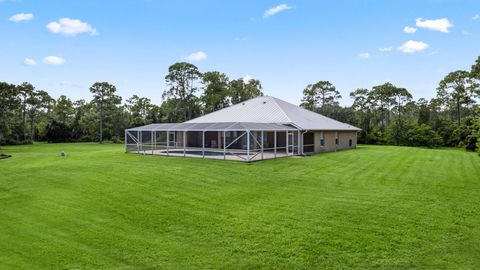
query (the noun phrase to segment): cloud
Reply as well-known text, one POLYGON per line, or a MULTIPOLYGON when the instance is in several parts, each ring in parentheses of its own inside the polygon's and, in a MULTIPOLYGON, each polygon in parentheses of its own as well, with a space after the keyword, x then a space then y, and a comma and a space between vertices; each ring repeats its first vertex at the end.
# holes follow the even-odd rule
POLYGON ((278 5, 269 9, 264 12, 264 18, 268 18, 277 14, 278 13, 292 8, 293 7, 286 5, 288 4, 282 4, 278 5))
POLYGON ((359 58, 365 60, 370 58, 371 57, 370 53, 366 52, 365 53, 361 53, 359 54, 359 58))
POLYGON ((201 61, 206 59, 207 58, 207 54, 206 53, 202 51, 197 51, 199 52, 195 52, 184 58, 187 60, 190 61, 201 61))
POLYGON ((15 22, 28 21, 33 19, 33 14, 29 13, 19 13, 14 15, 9 18, 10 21, 15 22))
POLYGON ((249 81, 254 79, 252 76, 247 74, 248 75, 246 75, 242 78, 244 83, 247 84, 249 81))
POLYGON ((31 66, 35 66, 37 64, 35 60, 30 58, 25 58, 23 63, 26 65, 31 66))
POLYGON ((414 53, 419 52, 424 50, 429 46, 427 43, 420 41, 409 40, 397 48, 399 50, 405 53, 414 53))
POLYGON ((46 64, 53 65, 60 65, 66 62, 63 58, 56 56, 45 56, 47 57, 43 58, 42 62, 46 64))
POLYGON ((421 18, 417 18, 419 19, 416 19, 416 26, 420 28, 424 28, 429 30, 442 32, 447 33, 449 32, 449 28, 453 27, 453 24, 449 22, 450 21, 446 18, 437 19, 433 20, 425 20, 421 18))
POLYGON ((388 52, 392 51, 393 47, 391 46, 387 47, 379 48, 379 51, 382 52, 388 52))
POLYGON ((92 35, 98 35, 97 30, 93 28, 90 24, 81 21, 77 19, 62 18, 57 21, 51 22, 46 25, 47 29, 48 29, 53 33, 62 34, 68 36, 74 36, 81 33, 89 33, 92 35))
POLYGON ((236 37, 235 36, 234 41, 246 41, 249 39, 246 37, 236 37))
POLYGON ((480 20, 480 15, 477 14, 473 16, 472 19, 473 20, 480 20))
POLYGON ((440 50, 436 49, 438 50, 435 50, 429 53, 428 55, 430 56, 435 55, 440 53, 440 50))
POLYGON ((417 30, 418 29, 413 27, 407 26, 405 28, 404 26, 403 32, 411 34, 415 33, 417 30))

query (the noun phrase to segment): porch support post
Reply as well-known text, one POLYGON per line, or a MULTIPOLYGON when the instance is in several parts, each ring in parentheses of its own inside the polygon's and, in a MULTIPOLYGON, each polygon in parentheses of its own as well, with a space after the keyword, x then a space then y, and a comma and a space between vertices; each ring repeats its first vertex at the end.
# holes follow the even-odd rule
POLYGON ((274 158, 278 157, 277 156, 277 132, 275 129, 274 134, 274 158))
POLYGON ((264 132, 262 129, 261 134, 261 157, 262 161, 264 158, 264 154, 263 156, 264 152, 264 132))
POLYGON ((247 160, 249 163, 250 159, 250 132, 251 131, 247 130, 247 160))
POLYGON ((153 136, 154 132, 152 130, 151 133, 151 151, 153 156, 154 152, 154 146, 153 148, 154 142, 154 137, 153 136))
POLYGON ((166 145, 167 157, 169 154, 169 131, 166 131, 166 145))
POLYGON ((125 154, 127 151, 127 132, 125 129, 124 134, 125 149, 125 154))
POLYGON ((184 131, 183 134, 183 151, 184 149, 183 154, 185 158, 186 155, 186 131, 184 131))
POLYGON ((223 131, 223 149, 224 161, 226 158, 226 133, 227 132, 223 131))
POLYGON ((206 157, 205 156, 205 131, 202 131, 202 158, 206 157))
POLYGON ((154 138, 153 136, 154 142, 154 148, 153 146, 154 150, 152 150, 152 152, 153 154, 155 149, 156 151, 156 135, 157 131, 154 131, 154 138))
POLYGON ((298 144, 297 149, 298 155, 301 155, 301 151, 300 147, 301 141, 301 135, 300 130, 297 131, 298 137, 298 144))
POLYGON ((289 138, 288 140, 289 135, 289 131, 286 131, 286 154, 288 157, 289 151, 289 138))
POLYGON ((141 144, 140 135, 140 131, 137 130, 137 154, 141 153, 140 152, 140 142, 141 144))

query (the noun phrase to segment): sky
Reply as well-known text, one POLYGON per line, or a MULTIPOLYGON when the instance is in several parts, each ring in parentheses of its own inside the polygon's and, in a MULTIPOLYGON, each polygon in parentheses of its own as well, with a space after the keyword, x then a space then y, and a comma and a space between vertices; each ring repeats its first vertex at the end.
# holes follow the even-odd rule
POLYGON ((411 92, 415 99, 434 97, 438 82, 449 72, 461 69, 469 69, 480 54, 480 1, 427 0, 381 1, 368 0, 318 1, 207 1, 101 0, 97 1, 63 0, 0 0, 0 81, 18 84, 28 80, 38 89, 46 90, 54 97, 65 95, 73 99, 91 99, 89 88, 95 81, 107 81, 117 86, 118 94, 125 99, 135 94, 150 98, 156 105, 161 102, 161 95, 167 86, 164 79, 170 65, 179 61, 192 62, 203 72, 216 70, 226 73, 230 79, 253 78, 261 81, 264 94, 277 97, 295 104, 300 104, 303 89, 309 84, 322 80, 332 81, 343 97, 340 104, 351 105, 349 93, 358 88, 368 88, 388 81, 411 92))

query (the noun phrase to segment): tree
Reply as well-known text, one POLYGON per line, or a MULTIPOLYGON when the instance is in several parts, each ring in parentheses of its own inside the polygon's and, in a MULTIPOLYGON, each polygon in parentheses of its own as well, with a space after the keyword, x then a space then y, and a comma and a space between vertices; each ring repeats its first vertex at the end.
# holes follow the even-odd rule
POLYGON ((304 96, 302 100, 301 106, 305 108, 310 110, 314 110, 317 108, 324 108, 325 106, 329 106, 338 105, 338 101, 341 97, 340 93, 336 90, 335 86, 328 81, 319 81, 318 83, 312 84, 307 85, 303 92, 304 96))
POLYGON ((360 133, 360 137, 362 142, 367 142, 366 138, 371 129, 370 126, 371 111, 372 107, 370 91, 368 89, 360 88, 350 93, 350 97, 354 99, 352 106, 353 110, 354 109, 357 120, 360 125, 359 126, 362 130, 360 133))
POLYGON ((472 77, 480 80, 480 55, 476 60, 474 65, 472 65, 471 70, 471 75, 472 77))
POLYGON ((311 111, 315 111, 318 106, 318 99, 316 91, 314 84, 309 84, 303 91, 303 98, 302 98, 300 106, 306 109, 311 111))
POLYGON ((262 88, 261 84, 259 80, 251 79, 246 82, 243 78, 239 78, 230 82, 229 87, 229 93, 232 104, 236 104, 256 97, 263 96, 262 88))
POLYGON ((50 103, 52 99, 49 94, 45 91, 41 90, 37 91, 34 91, 30 92, 27 98, 28 109, 28 113, 30 122, 30 141, 33 141, 35 136, 35 129, 34 125, 35 125, 38 112, 41 108, 46 108, 50 103))
POLYGON ((14 110, 18 109, 19 101, 16 94, 18 94, 17 89, 15 85, 4 82, 0 82, 0 145, 7 143, 12 136, 10 136, 11 123, 11 119, 12 119, 14 115, 14 110))
POLYGON ((105 112, 109 110, 113 107, 121 102, 121 98, 119 96, 115 95, 116 91, 116 87, 108 82, 96 82, 90 87, 90 91, 93 95, 93 99, 92 101, 97 107, 98 117, 99 127, 98 125, 99 131, 99 143, 101 144, 103 141, 103 132, 105 112))
POLYGON ((64 95, 61 95, 57 100, 53 108, 53 115, 56 121, 61 122, 64 126, 68 126, 70 119, 74 113, 74 110, 73 103, 69 98, 64 95))
POLYGON ((21 104, 20 110, 21 122, 21 137, 24 143, 26 140, 26 124, 27 104, 27 98, 31 95, 34 90, 34 87, 29 83, 25 82, 18 86, 17 87, 17 92, 19 96, 21 104))
POLYGON ((403 104, 410 101, 412 99, 412 95, 405 88, 401 88, 395 87, 392 91, 392 95, 394 96, 396 101, 395 101, 397 108, 397 118, 395 122, 395 130, 393 136, 394 141, 397 146, 399 143, 399 141, 402 136, 403 127, 402 129, 403 123, 402 118, 401 113, 402 115, 403 104))
POLYGON ((216 71, 204 72, 202 78, 204 92, 201 98, 202 102, 203 101, 205 113, 209 113, 215 111, 225 108, 229 106, 229 99, 228 101, 229 93, 229 78, 223 73, 216 71))
POLYGON ((428 102, 425 98, 421 98, 417 101, 418 111, 418 116, 417 123, 421 125, 422 124, 430 124, 430 107, 428 102))
POLYGON ((387 83, 373 87, 371 93, 372 101, 376 103, 377 107, 380 112, 381 117, 380 118, 381 126, 381 130, 384 131, 386 126, 390 125, 390 111, 392 106, 395 102, 395 93, 398 89, 392 84, 387 82, 387 83))
POLYGON ((137 95, 133 95, 131 98, 126 101, 126 105, 127 109, 130 113, 130 115, 132 119, 132 123, 134 126, 138 126, 147 124, 147 117, 148 117, 153 106, 150 99, 143 97, 138 97, 137 95))
POLYGON ((169 67, 169 71, 165 78, 166 82, 169 87, 163 94, 163 98, 169 99, 172 98, 177 99, 179 108, 183 113, 186 121, 192 118, 196 99, 194 94, 198 90, 197 85, 198 81, 203 76, 196 66, 192 64, 184 62, 178 62, 169 67))
POLYGON ((444 79, 439 83, 437 90, 437 97, 443 101, 448 107, 453 108, 456 113, 457 126, 460 126, 461 120, 461 114, 463 105, 467 105, 471 104, 475 102, 472 96, 473 92, 478 87, 471 77, 469 72, 461 70, 457 70, 446 75, 444 79))

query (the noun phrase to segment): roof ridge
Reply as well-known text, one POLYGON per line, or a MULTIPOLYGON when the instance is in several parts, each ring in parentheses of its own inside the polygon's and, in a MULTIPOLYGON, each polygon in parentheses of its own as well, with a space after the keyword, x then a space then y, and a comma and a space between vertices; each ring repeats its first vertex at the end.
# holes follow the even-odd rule
POLYGON ((292 123, 293 123, 292 119, 290 119, 290 118, 278 102, 278 100, 281 100, 272 96, 269 97, 272 98, 278 107, 279 107, 281 111, 291 124, 292 123))

